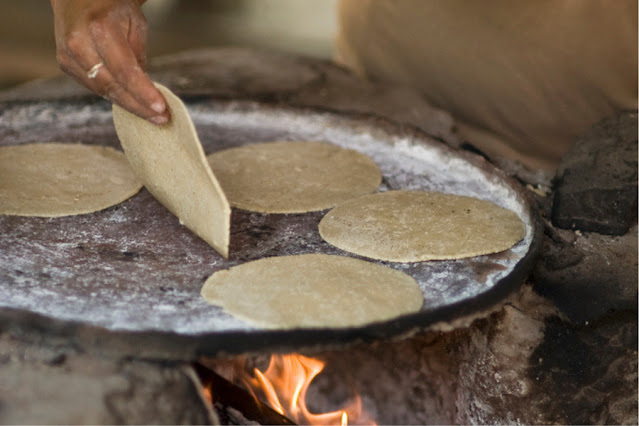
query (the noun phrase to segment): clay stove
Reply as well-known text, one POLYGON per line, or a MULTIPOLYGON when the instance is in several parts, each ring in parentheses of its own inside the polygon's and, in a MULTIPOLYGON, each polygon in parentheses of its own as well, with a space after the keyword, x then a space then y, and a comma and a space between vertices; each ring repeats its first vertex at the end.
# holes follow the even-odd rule
MULTIPOLYGON (((415 277, 424 294, 424 306, 418 313, 357 328, 272 331, 251 327, 203 301, 198 294, 201 284, 212 272, 262 257, 317 252, 348 255, 322 241, 316 229, 323 212, 300 215, 266 215, 234 210, 232 220, 230 258, 226 261, 186 229, 144 190, 123 204, 89 216, 53 219, 0 217, 1 261, 2 316, 18 331, 36 328, 48 338, 72 339, 77 347, 93 352, 134 353, 136 357, 171 360, 203 360, 210 365, 230 356, 304 351, 332 359, 326 369, 341 370, 347 365, 351 371, 339 373, 349 381, 363 384, 363 400, 380 422, 404 422, 399 413, 380 397, 387 384, 401 387, 395 379, 379 379, 375 371, 362 371, 376 364, 364 361, 378 341, 394 342, 412 334, 454 329, 498 307, 519 288, 531 264, 537 244, 537 220, 524 190, 479 156, 454 150, 414 129, 400 127, 385 120, 270 106, 252 102, 224 101, 201 98, 187 103, 207 153, 255 141, 304 139, 326 141, 365 152, 380 165, 384 178, 381 189, 426 189, 480 197, 517 211, 526 225, 526 238, 506 252, 463 260, 389 265, 415 277), (371 345, 362 354, 357 345, 371 345)), ((0 144, 18 144, 33 141, 80 141, 84 143, 117 146, 108 104, 101 102, 54 102, 17 103, 0 111, 5 128, 0 129, 0 144)), ((334 405, 336 395, 348 400, 330 372, 318 378, 316 405, 322 397, 334 405)), ((431 383, 442 381, 441 374, 428 367, 431 383)), ((401 367, 423 372, 423 364, 401 367)), ((402 398, 409 398, 414 389, 401 391, 402 398)), ((345 420, 338 408, 337 424, 345 420)), ((430 389, 434 401, 441 397, 430 389)), ((422 355, 420 364, 430 357, 422 355)))

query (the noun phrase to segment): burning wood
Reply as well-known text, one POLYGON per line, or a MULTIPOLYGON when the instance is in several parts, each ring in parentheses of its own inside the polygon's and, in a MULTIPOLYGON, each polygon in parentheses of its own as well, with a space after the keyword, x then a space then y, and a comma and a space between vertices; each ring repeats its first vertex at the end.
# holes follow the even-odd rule
MULTIPOLYGON (((360 395, 355 395, 350 402, 338 410, 317 414, 310 411, 307 404, 307 391, 312 381, 324 368, 324 362, 297 354, 279 355, 274 353, 271 357, 268 367, 264 372, 255 367, 251 373, 247 371, 245 360, 237 361, 232 366, 233 381, 244 386, 253 396, 256 402, 263 401, 275 411, 284 417, 292 420, 298 424, 325 425, 342 425, 355 424, 376 425, 369 414, 362 409, 362 403, 360 395)), ((212 390, 213 399, 217 398, 212 390)))
MULTIPOLYGON (((217 404, 225 408, 232 408, 241 412, 243 416, 250 420, 263 424, 276 425, 291 425, 295 423, 275 411, 255 398, 253 394, 235 385, 206 366, 199 364, 195 364, 195 368, 200 378, 203 388, 203 393, 208 400, 219 409, 220 408, 217 404)), ((225 414, 218 411, 218 415, 222 418, 225 414)))

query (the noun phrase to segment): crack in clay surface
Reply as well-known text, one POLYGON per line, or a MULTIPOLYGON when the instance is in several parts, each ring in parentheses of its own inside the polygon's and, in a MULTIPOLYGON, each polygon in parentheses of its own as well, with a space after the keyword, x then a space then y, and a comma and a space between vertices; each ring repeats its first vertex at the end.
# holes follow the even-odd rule
MULTIPOLYGON (((18 308, 58 319, 77 321, 110 329, 135 331, 158 330, 188 335, 232 331, 251 331, 256 329, 204 301, 200 296, 200 289, 206 278, 216 271, 263 257, 308 253, 322 253, 356 257, 329 245, 320 238, 316 225, 327 211, 302 214, 270 215, 234 210, 232 217, 230 258, 226 260, 185 228, 144 189, 124 203, 96 213, 64 218, 30 218, 0 215, 0 307, 18 308)), ((528 207, 513 188, 499 177, 475 165, 433 140, 406 132, 393 133, 360 120, 321 113, 273 109, 246 103, 217 103, 209 101, 188 105, 206 153, 247 143, 274 140, 309 140, 326 141, 367 154, 380 166, 384 177, 381 190, 398 189, 431 190, 478 197, 515 211, 526 225, 526 237, 507 252, 465 259, 407 264, 378 262, 411 275, 417 280, 424 296, 423 313, 469 300, 489 290, 510 273, 529 250, 533 239, 533 223, 528 207)), ((120 147, 111 121, 109 105, 101 102, 86 106, 41 103, 0 109, 0 145, 8 145, 40 141, 78 142, 120 147)))

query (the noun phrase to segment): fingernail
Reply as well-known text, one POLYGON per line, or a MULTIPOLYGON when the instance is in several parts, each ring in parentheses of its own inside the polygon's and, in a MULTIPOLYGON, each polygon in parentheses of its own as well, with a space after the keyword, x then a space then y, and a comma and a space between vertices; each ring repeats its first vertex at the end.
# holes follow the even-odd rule
POLYGON ((153 123, 159 125, 164 124, 168 122, 168 120, 166 117, 162 116, 158 116, 148 119, 153 123))
POLYGON ((154 103, 151 106, 152 109, 158 113, 163 113, 165 110, 165 104, 159 101, 154 103))

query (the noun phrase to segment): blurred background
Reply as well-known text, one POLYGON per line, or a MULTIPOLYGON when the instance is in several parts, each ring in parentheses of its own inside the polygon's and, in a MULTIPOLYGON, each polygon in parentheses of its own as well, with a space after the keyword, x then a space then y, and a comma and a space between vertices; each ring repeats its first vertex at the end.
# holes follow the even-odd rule
MULTIPOLYGON (((152 58, 159 55, 192 48, 221 45, 247 46, 271 49, 326 58, 331 56, 336 23, 335 12, 336 0, 148 0, 143 8, 149 24, 148 57, 152 58)), ((55 45, 53 33, 53 19, 49 2, 44 0, 0 0, 0 90, 30 80, 59 74, 55 56, 55 45)))

